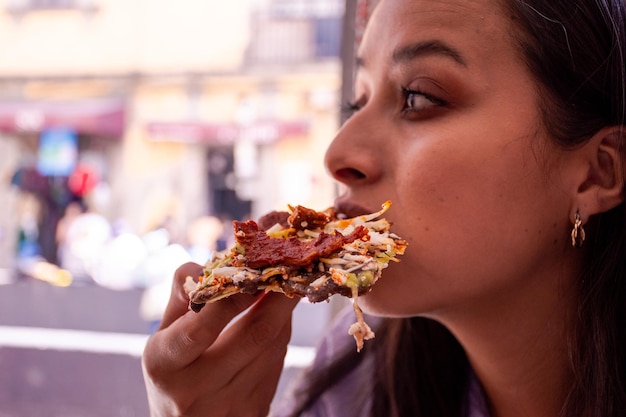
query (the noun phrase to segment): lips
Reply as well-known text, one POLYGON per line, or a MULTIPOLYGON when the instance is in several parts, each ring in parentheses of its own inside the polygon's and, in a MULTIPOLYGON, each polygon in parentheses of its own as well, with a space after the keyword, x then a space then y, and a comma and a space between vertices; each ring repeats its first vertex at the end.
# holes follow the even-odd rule
POLYGON ((377 211, 378 209, 373 210, 360 205, 356 203, 345 200, 339 200, 339 199, 335 201, 335 209, 338 218, 351 218, 371 213, 377 211))

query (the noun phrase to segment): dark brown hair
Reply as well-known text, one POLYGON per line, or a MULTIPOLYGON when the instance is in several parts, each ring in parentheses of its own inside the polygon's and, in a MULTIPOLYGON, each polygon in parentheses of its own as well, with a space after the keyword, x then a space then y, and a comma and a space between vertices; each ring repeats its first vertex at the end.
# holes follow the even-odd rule
MULTIPOLYGON (((626 94, 625 80, 626 30, 626 7, 623 0, 514 0, 508 2, 510 13, 516 20, 518 39, 523 58, 537 81, 540 94, 545 100, 542 105, 544 124, 555 140, 563 146, 572 147, 584 142, 604 126, 624 126, 626 94)), ((626 415, 626 206, 622 204, 616 208, 590 219, 587 261, 586 268, 579 281, 579 297, 581 301, 570 347, 571 361, 574 379, 561 415, 565 417, 601 417, 626 415)), ((626 144, 621 143, 622 155, 626 144)))
MULTIPOLYGON (((625 6, 622 0, 502 0, 512 21, 511 32, 519 47, 521 57, 536 79, 545 127, 558 144, 568 148, 580 145, 605 126, 624 126, 626 93, 625 80, 626 31, 625 6)), ((586 246, 588 261, 579 282, 580 305, 570 344, 571 365, 574 377, 560 417, 609 417, 626 415, 626 206, 622 204, 616 208, 591 219, 586 246)), ((435 322, 424 318, 386 319, 378 330, 376 342, 365 354, 376 355, 377 370, 372 390, 373 402, 372 417, 400 416, 463 417, 466 413, 465 403, 469 380, 469 366, 462 348, 447 329, 435 322)), ((338 357, 328 368, 314 370, 310 375, 308 388, 301 393, 300 407, 293 415, 299 415, 327 389, 336 383, 363 359, 351 349, 338 357)))

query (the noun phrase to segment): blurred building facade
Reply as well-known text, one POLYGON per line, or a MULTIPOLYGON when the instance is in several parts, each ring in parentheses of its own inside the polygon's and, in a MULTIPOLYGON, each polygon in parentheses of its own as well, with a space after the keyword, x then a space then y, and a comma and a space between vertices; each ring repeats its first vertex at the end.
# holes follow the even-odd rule
POLYGON ((6 0, 0 4, 0 220, 0 268, 9 268, 15 255, 20 231, 34 217, 40 226, 39 235, 48 259, 53 258, 54 234, 53 228, 70 199, 83 195, 88 205, 114 223, 140 234, 172 221, 181 231, 200 215, 211 214, 224 219, 256 217, 270 210, 296 203, 322 209, 332 203, 335 187, 323 168, 323 155, 340 122, 341 69, 340 50, 344 0, 239 0, 233 3, 214 0, 189 0, 181 3, 162 0, 6 0), (28 212, 28 194, 34 199, 28 212))

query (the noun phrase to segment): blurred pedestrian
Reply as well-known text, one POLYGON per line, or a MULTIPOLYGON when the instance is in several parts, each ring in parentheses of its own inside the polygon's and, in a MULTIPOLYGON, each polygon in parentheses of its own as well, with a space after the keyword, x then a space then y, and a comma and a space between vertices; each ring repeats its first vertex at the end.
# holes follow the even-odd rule
POLYGON ((80 213, 76 213, 79 207, 72 205, 69 216, 62 226, 62 230, 56 230, 62 239, 59 260, 60 267, 70 272, 73 278, 73 284, 79 285, 94 284, 93 272, 106 245, 113 237, 112 227, 107 219, 101 214, 89 211, 87 207, 80 208, 80 213))

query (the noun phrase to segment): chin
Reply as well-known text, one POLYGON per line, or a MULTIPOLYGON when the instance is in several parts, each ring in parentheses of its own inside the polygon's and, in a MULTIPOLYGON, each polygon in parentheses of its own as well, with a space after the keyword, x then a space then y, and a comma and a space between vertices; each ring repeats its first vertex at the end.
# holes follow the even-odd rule
POLYGON ((409 317, 413 315, 403 310, 405 310, 404 306, 398 303, 397 294, 395 296, 384 293, 384 291, 377 291, 376 286, 366 295, 360 296, 358 300, 358 304, 364 312, 369 315, 376 316, 393 318, 404 317, 409 317))
MULTIPOLYGON (((392 318, 403 318, 419 316, 428 316, 430 312, 438 310, 444 300, 441 299, 440 295, 433 291, 432 285, 425 288, 421 287, 414 281, 406 284, 413 284, 411 285, 401 285, 399 280, 388 279, 384 281, 380 281, 375 284, 369 293, 358 297, 358 304, 365 313, 371 315, 392 318)), ((386 279, 383 275, 382 279, 386 279)))

